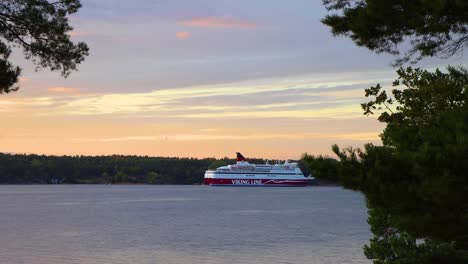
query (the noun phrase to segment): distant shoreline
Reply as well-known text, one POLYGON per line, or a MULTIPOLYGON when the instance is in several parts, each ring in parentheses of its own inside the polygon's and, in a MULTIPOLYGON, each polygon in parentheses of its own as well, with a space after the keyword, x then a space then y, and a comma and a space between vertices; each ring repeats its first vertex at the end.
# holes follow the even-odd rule
MULTIPOLYGON (((49 156, 42 155, 10 154, 0 153, 0 184, 10 185, 15 184, 25 185, 40 184, 120 184, 179 185, 203 185, 205 171, 214 165, 235 163, 235 160, 226 158, 222 159, 206 158, 207 159, 185 158, 151 157, 143 156, 49 156)), ((326 186, 341 186, 335 182, 317 179, 315 185, 326 186)), ((248 159, 254 164, 264 164, 267 160, 259 159, 248 159)), ((301 169, 305 174, 309 174, 304 165, 301 169)))
MULTIPOLYGON (((152 186, 156 185, 163 186, 165 185, 170 186, 178 185, 183 186, 188 186, 190 185, 195 186, 199 186, 204 185, 203 183, 183 184, 160 184, 138 183, 124 182, 120 182, 118 183, 54 183, 56 184, 50 183, 0 183, 0 186, 12 186, 17 185, 21 186, 26 185, 116 185, 120 186, 131 185, 139 185, 152 186)), ((326 187, 341 187, 342 185, 329 181, 316 179, 316 182, 309 186, 326 187)))

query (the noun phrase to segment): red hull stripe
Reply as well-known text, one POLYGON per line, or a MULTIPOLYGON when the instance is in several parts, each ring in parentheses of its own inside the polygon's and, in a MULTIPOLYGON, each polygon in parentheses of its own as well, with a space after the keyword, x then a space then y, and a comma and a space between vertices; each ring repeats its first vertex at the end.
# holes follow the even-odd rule
POLYGON ((281 186, 305 186, 311 184, 312 180, 308 179, 299 179, 295 180, 283 179, 222 179, 204 178, 204 184, 209 185, 221 185, 244 186, 258 186, 267 185, 276 186, 274 185, 281 186))

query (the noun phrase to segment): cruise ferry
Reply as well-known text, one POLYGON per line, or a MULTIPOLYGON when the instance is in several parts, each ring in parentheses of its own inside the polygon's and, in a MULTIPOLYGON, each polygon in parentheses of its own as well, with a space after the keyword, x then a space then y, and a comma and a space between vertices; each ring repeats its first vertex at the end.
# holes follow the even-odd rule
POLYGON ((286 161, 282 164, 277 164, 271 165, 267 163, 265 164, 250 164, 241 153, 237 153, 237 160, 236 164, 224 166, 218 168, 214 170, 206 170, 204 178, 204 184, 215 186, 306 186, 314 182, 314 177, 305 177, 304 175, 297 165, 297 163, 290 163, 286 161))

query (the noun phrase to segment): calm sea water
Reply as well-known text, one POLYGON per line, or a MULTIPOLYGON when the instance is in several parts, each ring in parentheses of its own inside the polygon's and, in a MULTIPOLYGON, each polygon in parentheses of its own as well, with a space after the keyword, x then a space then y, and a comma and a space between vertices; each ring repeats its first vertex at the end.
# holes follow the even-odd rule
POLYGON ((40 264, 87 263, 161 263, 165 264, 202 263, 286 263, 290 264, 319 263, 371 263, 363 256, 362 247, 370 236, 364 199, 361 194, 334 187, 278 188, 186 186, 100 185, 42 185, 36 186, 0 186, 0 263, 36 263, 40 264))

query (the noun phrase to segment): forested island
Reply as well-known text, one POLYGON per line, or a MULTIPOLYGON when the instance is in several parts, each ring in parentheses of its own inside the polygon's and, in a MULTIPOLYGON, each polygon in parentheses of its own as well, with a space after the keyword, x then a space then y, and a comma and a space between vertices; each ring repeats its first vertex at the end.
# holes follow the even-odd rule
MULTIPOLYGON (((52 156, 27 154, 12 154, 0 153, 0 184, 107 184, 111 183, 146 184, 199 184, 203 182, 204 173, 208 168, 212 169, 223 165, 235 163, 235 159, 224 158, 220 159, 210 158, 198 159, 192 158, 134 156, 113 155, 109 156, 52 156)), ((335 170, 331 166, 339 161, 332 159, 305 155, 299 164, 305 175, 310 174, 309 165, 316 167, 318 173, 325 176, 321 178, 333 180, 335 170)), ((265 159, 253 158, 248 161, 254 163, 265 163, 265 159)))

